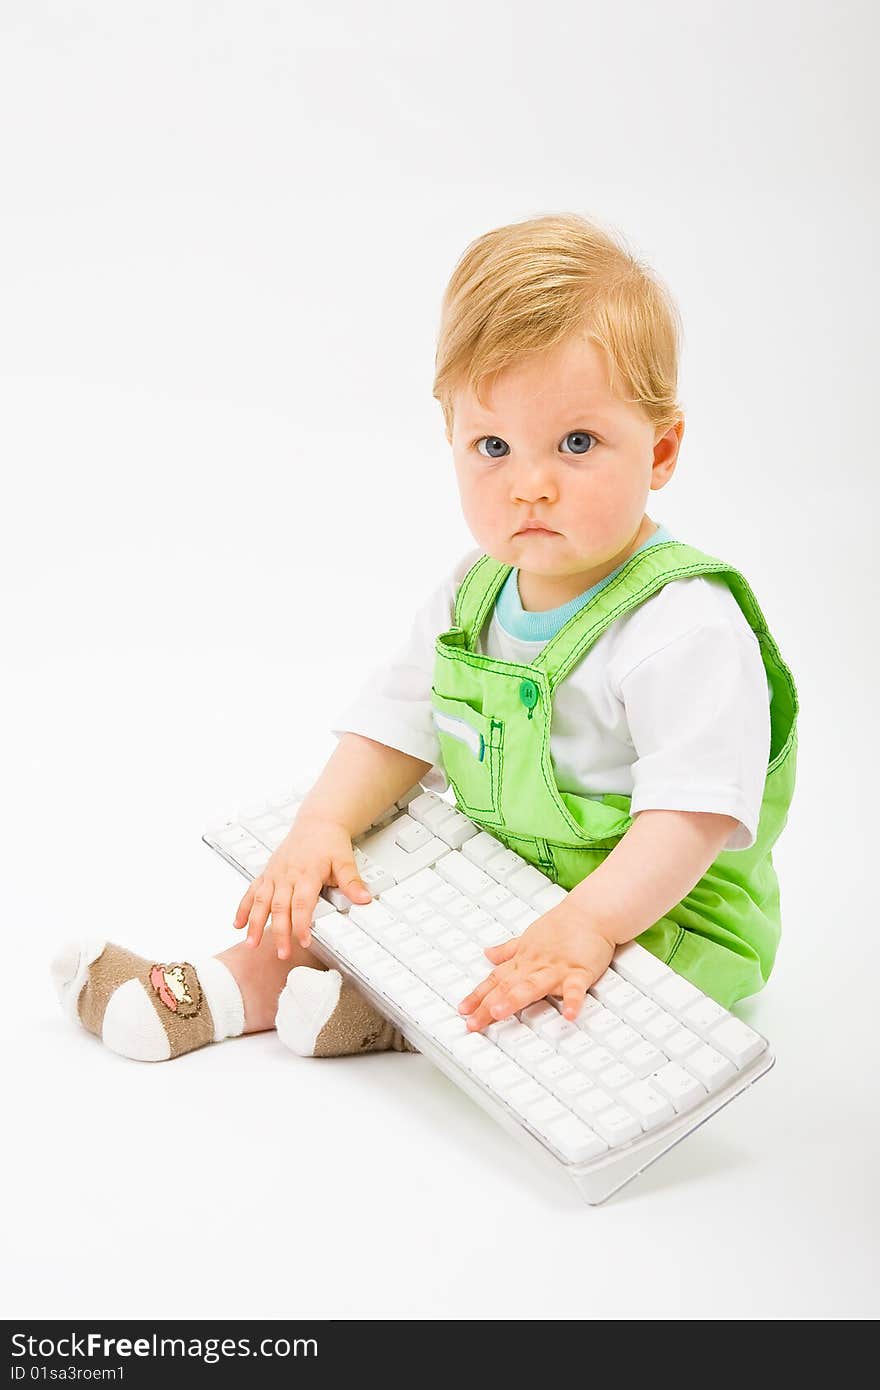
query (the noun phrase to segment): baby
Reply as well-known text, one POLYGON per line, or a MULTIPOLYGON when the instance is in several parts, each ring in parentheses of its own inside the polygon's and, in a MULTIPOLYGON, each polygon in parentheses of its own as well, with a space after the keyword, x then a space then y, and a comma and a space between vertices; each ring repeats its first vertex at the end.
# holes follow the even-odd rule
POLYGON ((665 487, 676 467, 685 425, 676 393, 680 333, 676 308, 657 278, 610 233, 573 214, 501 226, 468 246, 445 289, 433 389, 443 411, 466 522, 476 543, 420 606, 406 644, 371 675, 353 704, 333 722, 339 744, 303 803, 288 836, 241 899, 233 924, 245 940, 193 962, 155 962, 103 940, 77 942, 57 954, 52 971, 66 1011, 121 1055, 162 1060, 226 1037, 273 1028, 293 1051, 309 1057, 412 1047, 359 991, 309 951, 312 914, 323 885, 335 885, 355 904, 371 901, 355 864, 352 840, 417 783, 441 791, 451 785, 459 809, 569 892, 518 936, 488 947, 459 1006, 471 1029, 488 1029, 533 1002, 553 994, 572 1020, 619 945, 633 938, 726 1007, 763 987, 772 969, 780 933, 779 889, 770 853, 787 819, 795 778, 798 700, 794 682, 746 579, 732 567, 674 538, 644 511, 649 493, 665 487))

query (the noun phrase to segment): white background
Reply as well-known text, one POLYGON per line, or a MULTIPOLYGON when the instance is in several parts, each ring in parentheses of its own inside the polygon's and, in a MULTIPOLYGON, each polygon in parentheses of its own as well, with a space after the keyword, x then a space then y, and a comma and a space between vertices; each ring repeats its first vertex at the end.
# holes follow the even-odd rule
POLYGON ((3 908, 8 944, 5 998, 7 1317, 843 1318, 877 1316, 876 907, 867 825, 876 743, 876 152, 875 15, 866 3, 490 3, 450 0, 433 10, 405 3, 5 3, 0 10, 0 463, 3 473, 3 908), (648 514, 748 576, 798 684, 801 701, 799 783, 777 855, 785 937, 769 987, 740 1011, 770 1038, 779 1059, 770 1075, 603 1207, 586 1208, 422 1057, 387 1055, 318 1062, 293 1057, 271 1032, 206 1048, 162 1067, 121 1060, 59 1014, 47 961, 64 938, 95 931, 159 960, 224 949, 245 883, 199 840, 207 821, 318 769, 335 746, 328 717, 468 544, 431 377, 441 292, 464 246, 492 226, 553 211, 577 211, 619 231, 671 286, 686 325, 680 389, 688 424, 677 472, 648 514))

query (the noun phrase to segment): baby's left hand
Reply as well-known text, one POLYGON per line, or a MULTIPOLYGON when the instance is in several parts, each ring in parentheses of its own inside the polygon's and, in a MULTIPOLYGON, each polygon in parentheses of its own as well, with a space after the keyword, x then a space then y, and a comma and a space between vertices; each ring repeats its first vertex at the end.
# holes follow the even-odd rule
POLYGON ((486 948, 485 953, 495 967, 486 979, 460 1003, 458 1012, 469 1016, 467 1028, 476 1030, 511 1016, 526 1006, 551 994, 562 996, 564 1017, 576 1019, 588 990, 610 964, 617 944, 586 918, 583 908, 577 909, 567 902, 562 902, 535 921, 519 936, 497 946, 486 948))

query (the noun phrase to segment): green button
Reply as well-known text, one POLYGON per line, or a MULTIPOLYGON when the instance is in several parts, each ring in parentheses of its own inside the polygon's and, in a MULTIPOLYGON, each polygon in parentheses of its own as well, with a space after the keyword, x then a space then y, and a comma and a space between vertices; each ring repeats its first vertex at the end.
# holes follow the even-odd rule
POLYGON ((538 687, 535 682, 529 680, 525 680, 521 682, 519 690, 520 699, 525 706, 530 710, 534 709, 538 701, 539 693, 538 687))

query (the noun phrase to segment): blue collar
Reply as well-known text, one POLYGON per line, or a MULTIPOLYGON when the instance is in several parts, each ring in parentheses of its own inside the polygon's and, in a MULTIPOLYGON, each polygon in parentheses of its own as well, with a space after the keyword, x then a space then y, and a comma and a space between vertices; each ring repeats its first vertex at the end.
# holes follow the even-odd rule
MULTIPOLYGON (((498 596, 495 608, 495 616, 500 626, 508 635, 523 641, 547 641, 585 604, 611 581, 623 566, 623 564, 589 589, 560 606, 549 610, 530 612, 523 609, 519 595, 518 582, 519 570, 513 567, 498 596)), ((661 523, 656 532, 639 546, 634 554, 662 541, 669 541, 675 539, 661 523)))

